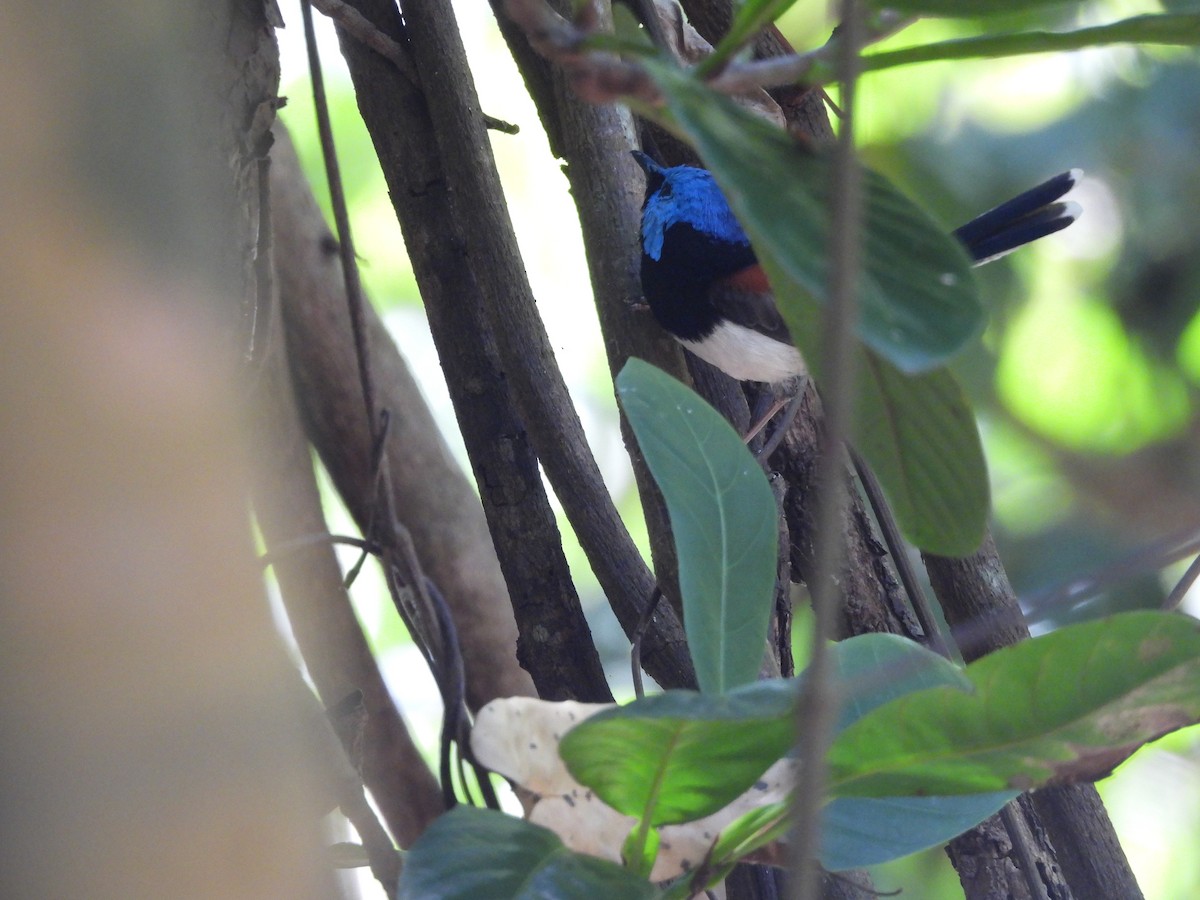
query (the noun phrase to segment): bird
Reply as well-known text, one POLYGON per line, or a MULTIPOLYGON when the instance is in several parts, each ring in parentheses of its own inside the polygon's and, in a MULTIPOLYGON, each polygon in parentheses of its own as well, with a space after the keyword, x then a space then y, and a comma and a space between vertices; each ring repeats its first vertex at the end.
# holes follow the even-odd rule
MULTIPOLYGON (((807 370, 775 303, 770 286, 747 236, 710 171, 687 165, 665 167, 640 150, 631 153, 647 177, 641 220, 641 283, 643 296, 658 324, 692 353, 736 379, 774 384, 805 374, 807 370)), ((1070 169, 979 216, 953 232, 977 266, 992 261, 1025 244, 1066 228, 1080 215, 1079 205, 1060 199, 1083 177, 1079 169, 1070 169)))

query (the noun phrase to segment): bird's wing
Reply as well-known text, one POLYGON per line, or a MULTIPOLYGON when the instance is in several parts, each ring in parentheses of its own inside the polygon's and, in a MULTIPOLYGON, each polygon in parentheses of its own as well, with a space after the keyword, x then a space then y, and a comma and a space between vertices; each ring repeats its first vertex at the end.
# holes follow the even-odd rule
POLYGON ((778 309, 765 274, 760 265, 756 263, 715 282, 709 290, 709 299, 718 315, 734 323, 756 331, 783 343, 793 343, 790 334, 778 309))

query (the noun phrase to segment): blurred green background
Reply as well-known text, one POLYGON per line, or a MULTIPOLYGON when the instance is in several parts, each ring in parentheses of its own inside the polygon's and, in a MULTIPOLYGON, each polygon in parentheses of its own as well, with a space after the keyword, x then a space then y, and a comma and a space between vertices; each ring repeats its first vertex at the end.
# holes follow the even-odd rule
MULTIPOLYGON (((1078 617, 1159 605, 1187 565, 1130 567, 1093 596, 1077 600, 1067 587, 1149 545, 1200 530, 1200 465, 1196 457, 1200 338, 1200 69, 1192 50, 1118 47, 1072 53, 912 66, 871 74, 859 85, 857 130, 863 158, 920 201, 950 229, 1058 171, 1081 166, 1087 176, 1073 196, 1085 213, 1071 229, 979 270, 992 324, 955 364, 978 410, 991 470, 994 533, 1017 591, 1028 603, 1035 628, 1044 629, 1078 617)), ((554 346, 606 479, 636 536, 644 532, 621 439, 568 187, 484 0, 462 0, 456 6, 485 112, 521 126, 519 135, 493 134, 492 141, 529 275, 554 346)), ((416 373, 451 445, 462 447, 389 200, 330 29, 322 26, 322 45, 338 145, 365 283, 416 373)), ((1147 898, 1173 900, 1200 895, 1200 730, 1193 727, 1140 752, 1100 787, 1147 898)), ((393 688, 425 747, 432 747, 436 730, 436 693, 383 594, 361 579, 354 595, 393 688)), ((296 5, 285 1, 283 112, 320 198, 326 198, 296 5)), ((932 900, 963 897, 954 872, 940 849, 879 868, 876 887, 932 900)), ((628 690, 627 645, 576 545, 567 551, 617 691, 628 690)), ((1162 8, 1157 3, 1104 0, 1004 18, 1004 29, 1080 27, 1162 8)), ((799 1, 780 26, 799 51, 821 45, 831 28, 825 3, 799 1)), ((884 44, 896 47, 981 33, 981 22, 926 20, 884 44)), ((349 527, 330 490, 326 492, 335 529, 349 527)), ((1191 593, 1184 608, 1200 616, 1200 592, 1191 593)))

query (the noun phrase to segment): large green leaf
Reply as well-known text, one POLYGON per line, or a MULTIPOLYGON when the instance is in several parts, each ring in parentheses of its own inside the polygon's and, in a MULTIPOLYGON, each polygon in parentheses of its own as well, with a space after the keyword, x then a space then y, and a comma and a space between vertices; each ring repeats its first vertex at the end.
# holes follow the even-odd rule
POLYGON ((972 694, 939 687, 904 696, 873 711, 839 734, 828 753, 831 792, 839 796, 881 796, 982 793, 1102 778, 1141 745, 1175 729, 1200 721, 1200 623, 1181 615, 1137 611, 1075 626, 994 652, 966 668, 974 689, 972 694))
POLYGON ((460 806, 438 818, 407 853, 397 895, 402 900, 523 900, 591 900, 598 897, 619 897, 637 900, 659 896, 654 886, 613 863, 568 851, 553 832, 502 813, 460 806))
MULTIPOLYGON (((747 231, 777 293, 787 293, 808 304, 827 300, 830 164, 827 157, 806 150, 784 132, 674 67, 646 62, 667 101, 673 124, 694 144, 720 184, 738 218, 747 231)), ((965 250, 925 212, 892 187, 881 175, 865 173, 863 271, 859 289, 861 309, 857 332, 864 342, 905 372, 920 372, 939 366, 982 329, 984 318, 965 250)), ((803 348, 804 336, 793 330, 793 336, 803 348)))
POLYGON ((639 700, 629 705, 600 712, 570 731, 560 743, 560 752, 572 775, 614 809, 655 826, 691 821, 713 813, 747 790, 790 746, 794 737, 793 708, 796 692, 794 681, 773 680, 756 683, 719 695, 677 690, 639 700))
MULTIPOLYGON (((800 679, 756 682, 720 696, 674 690, 597 713, 567 733, 559 749, 572 775, 618 811, 654 825, 692 821, 717 811, 749 788, 789 748, 795 738, 794 702, 800 679)), ((831 646, 830 653, 842 706, 839 729, 897 696, 934 685, 967 685, 961 669, 911 641, 893 635, 871 634, 850 638, 831 646)))
MULTIPOLYGON (((987 469, 975 417, 955 376, 947 368, 914 375, 906 374, 869 349, 859 346, 854 351, 857 355, 852 442, 870 466, 883 487, 897 521, 906 538, 925 552, 952 557, 966 556, 978 548, 985 529, 990 499, 987 469)), ((824 362, 820 343, 813 338, 819 332, 818 313, 785 288, 775 296, 819 383, 824 362)), ((774 280, 773 262, 763 263, 774 280)))
MULTIPOLYGON (((902 65, 942 60, 982 58, 997 58, 1047 52, 1061 52, 1091 47, 1125 43, 1178 45, 1191 46, 1200 45, 1200 13, 1180 13, 1136 16, 1113 23, 1061 32, 1032 31, 1004 34, 988 34, 915 46, 865 55, 861 60, 863 71, 875 71, 902 65)), ((968 5, 952 0, 945 1, 955 9, 968 5)))
POLYGON ((952 557, 967 556, 978 548, 984 534, 990 502, 987 467, 974 414, 955 376, 945 368, 917 375, 907 375, 865 348, 858 367, 853 442, 884 488, 897 521, 906 538, 925 552, 952 557))
POLYGON ((774 498, 761 468, 727 421, 696 394, 655 367, 631 358, 617 378, 618 395, 647 463, 666 500, 677 549, 685 628, 701 690, 717 693, 755 680, 762 661, 772 605, 778 555, 777 509, 774 498))
POLYGON ((822 832, 819 856, 822 865, 833 872, 880 864, 946 843, 997 812, 1007 803, 1019 795, 1017 791, 1004 792, 950 796, 861 798, 857 797, 837 797, 822 812, 822 832))
MULTIPOLYGON (((822 812, 821 863, 825 868, 836 871, 878 864, 944 843, 988 817, 1017 795, 1017 791, 987 794, 944 797, 835 798, 822 812)), ((837 727, 839 732, 883 704, 916 691, 940 685, 966 691, 972 685, 962 668, 906 639, 893 635, 877 634, 841 642, 848 652, 836 655, 838 676, 847 687, 848 696, 837 727)))
POLYGON ((840 713, 835 732, 840 732, 877 708, 895 699, 917 691, 940 686, 966 691, 972 687, 962 667, 906 638, 888 633, 869 633, 846 639, 835 644, 830 648, 831 665, 836 678, 841 702, 840 713))

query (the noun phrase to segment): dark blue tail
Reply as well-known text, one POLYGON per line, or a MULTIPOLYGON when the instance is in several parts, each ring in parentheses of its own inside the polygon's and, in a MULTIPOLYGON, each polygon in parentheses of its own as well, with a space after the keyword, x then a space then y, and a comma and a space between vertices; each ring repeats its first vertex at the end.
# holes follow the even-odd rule
POLYGON ((1057 176, 975 218, 954 232, 978 265, 988 262, 1006 254, 1023 245, 1066 228, 1078 217, 1081 211, 1076 203, 1059 201, 1082 177, 1081 169, 1073 169, 1057 176))

